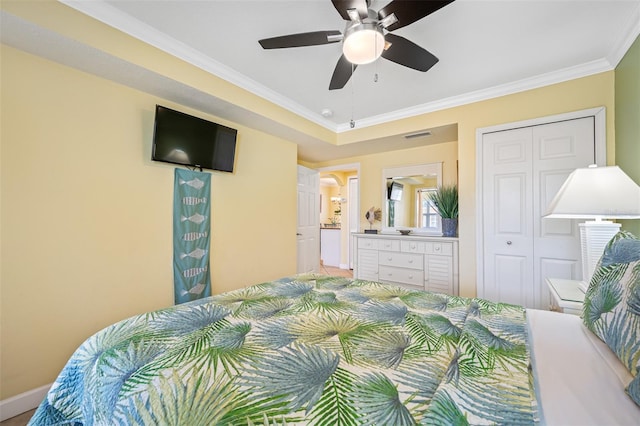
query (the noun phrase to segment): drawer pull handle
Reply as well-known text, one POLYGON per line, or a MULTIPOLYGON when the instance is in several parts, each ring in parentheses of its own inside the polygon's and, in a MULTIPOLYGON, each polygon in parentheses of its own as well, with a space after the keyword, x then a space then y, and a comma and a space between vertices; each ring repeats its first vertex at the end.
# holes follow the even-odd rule
POLYGON ((435 247, 434 250, 436 251, 440 251, 440 247, 435 247))
POLYGON ((411 264, 412 262, 413 264, 413 259, 411 259, 407 262, 411 264))
POLYGON ((510 245, 512 244, 512 241, 506 241, 508 242, 505 244, 510 245))
POLYGON ((413 279, 413 275, 409 275, 409 279, 413 279))
POLYGON ((392 261, 392 259, 394 258, 390 257, 389 256, 388 261, 392 261))

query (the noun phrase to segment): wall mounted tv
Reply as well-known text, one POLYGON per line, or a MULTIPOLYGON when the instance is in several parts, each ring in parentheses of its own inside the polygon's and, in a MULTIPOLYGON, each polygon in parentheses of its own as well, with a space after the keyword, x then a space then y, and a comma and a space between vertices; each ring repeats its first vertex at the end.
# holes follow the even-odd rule
POLYGON ((403 188, 403 184, 393 181, 389 187, 388 188, 388 200, 397 201, 401 201, 402 197, 403 188))
POLYGON ((202 169, 202 168, 227 172, 233 172, 234 167, 237 130, 158 105, 156 105, 152 153, 152 160, 184 165, 202 169))

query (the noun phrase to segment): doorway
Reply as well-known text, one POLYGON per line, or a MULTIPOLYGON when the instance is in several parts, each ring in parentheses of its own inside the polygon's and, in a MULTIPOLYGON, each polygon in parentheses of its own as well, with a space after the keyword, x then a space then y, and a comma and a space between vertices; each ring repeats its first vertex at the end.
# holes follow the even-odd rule
POLYGON ((353 234, 360 231, 359 179, 360 167, 359 163, 354 163, 322 168, 319 169, 321 184, 320 242, 321 246, 321 258, 323 250, 326 254, 337 254, 338 261, 333 257, 330 266, 345 270, 353 269, 353 234), (323 243, 323 236, 329 244, 337 244, 339 248, 329 250, 327 243, 323 243))

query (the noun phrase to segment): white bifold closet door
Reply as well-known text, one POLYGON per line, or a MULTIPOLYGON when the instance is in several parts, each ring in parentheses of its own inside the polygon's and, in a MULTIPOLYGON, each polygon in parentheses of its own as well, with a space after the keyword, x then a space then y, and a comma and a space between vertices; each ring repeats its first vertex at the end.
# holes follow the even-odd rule
POLYGON ((549 294, 544 281, 546 277, 581 279, 579 231, 576 220, 543 218, 547 207, 566 178, 574 169, 595 163, 594 117, 576 119, 483 134, 482 139, 482 201, 481 205, 483 217, 483 297, 491 300, 523 305, 530 308, 547 309, 549 305, 549 294))

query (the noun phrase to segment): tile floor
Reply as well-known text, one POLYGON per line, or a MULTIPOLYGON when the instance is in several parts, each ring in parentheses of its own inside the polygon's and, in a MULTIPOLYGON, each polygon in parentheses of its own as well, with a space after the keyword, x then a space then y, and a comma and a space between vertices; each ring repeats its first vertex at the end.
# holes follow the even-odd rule
POLYGON ((353 271, 351 270, 340 269, 340 268, 323 265, 321 265, 320 269, 321 267, 320 273, 328 275, 335 276, 347 277, 352 278, 353 276, 353 271))

